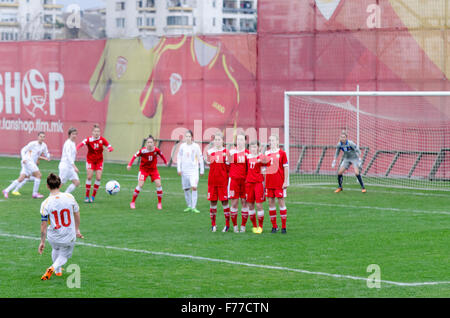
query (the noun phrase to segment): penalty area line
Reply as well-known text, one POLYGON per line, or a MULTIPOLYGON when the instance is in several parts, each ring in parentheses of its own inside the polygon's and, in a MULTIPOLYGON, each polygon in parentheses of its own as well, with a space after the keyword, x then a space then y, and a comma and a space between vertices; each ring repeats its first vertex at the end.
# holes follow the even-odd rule
MULTIPOLYGON (((294 272, 311 275, 330 277, 340 279, 358 280, 367 282, 370 279, 363 277, 329 273, 324 272, 312 271, 301 269, 278 266, 274 266, 241 262, 234 261, 223 259, 219 259, 183 254, 178 254, 145 250, 111 246, 80 242, 78 241, 76 245, 105 249, 144 254, 170 257, 218 263, 241 266, 264 269, 290 272, 294 272)), ((380 283, 404 287, 410 287, 432 285, 437 285, 450 284, 450 281, 420 282, 411 282, 413 283, 391 281, 387 280, 379 280, 380 283)), ((28 236, 5 233, 0 233, 0 237, 6 237, 31 240, 40 240, 40 238, 28 236)))

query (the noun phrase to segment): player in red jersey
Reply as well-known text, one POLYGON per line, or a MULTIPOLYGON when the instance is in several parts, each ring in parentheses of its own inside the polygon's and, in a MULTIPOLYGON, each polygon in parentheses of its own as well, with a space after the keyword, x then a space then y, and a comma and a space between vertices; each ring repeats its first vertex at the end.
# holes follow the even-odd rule
MULTIPOLYGON (((264 157, 265 156, 259 153, 259 141, 252 141, 249 146, 250 152, 247 156, 246 160, 247 168, 247 175, 245 181, 246 198, 249 210, 250 219, 253 225, 253 233, 261 234, 263 230, 264 213, 263 204, 265 200, 263 183, 264 179, 262 172, 264 157), (256 202, 258 225, 256 222, 255 201, 256 202)), ((244 229, 245 227, 245 223, 243 223, 244 229)))
POLYGON ((226 224, 222 232, 226 232, 229 230, 230 222, 230 209, 228 203, 227 187, 228 183, 228 179, 229 161, 228 163, 229 154, 228 150, 223 145, 223 135, 219 132, 215 134, 212 148, 208 149, 207 154, 207 162, 210 166, 210 169, 208 177, 208 199, 210 202, 210 215, 212 227, 212 232, 216 232, 216 224, 217 204, 218 200, 222 202, 226 224))
POLYGON ((271 135, 269 138, 269 142, 270 150, 266 151, 264 162, 267 164, 266 169, 266 197, 268 197, 269 209, 269 213, 273 227, 272 229, 272 233, 276 233, 278 229, 276 218, 276 199, 277 197, 282 225, 281 233, 286 234, 286 219, 287 211, 285 203, 286 191, 288 184, 288 160, 285 152, 279 148, 279 138, 275 135, 271 135))
POLYGON ((93 127, 92 136, 84 139, 79 145, 78 143, 76 150, 78 151, 83 145, 87 146, 88 150, 86 162, 87 177, 86 182, 86 197, 84 202, 89 203, 94 201, 101 182, 101 180, 103 169, 103 151, 105 147, 109 153, 114 150, 113 148, 105 138, 101 136, 101 132, 100 127, 97 123, 93 127), (95 181, 93 189, 92 195, 90 198, 90 192, 92 180, 95 171, 95 181))
MULTIPOLYGON (((230 156, 229 160, 230 164, 229 175, 229 181, 228 198, 231 199, 231 205, 230 209, 233 226, 235 233, 239 232, 237 223, 237 219, 239 203, 239 198, 241 201, 241 209, 242 223, 246 222, 248 218, 248 209, 245 197, 245 180, 247 173, 246 157, 249 152, 245 148, 246 138, 244 134, 239 134, 236 138, 236 148, 231 150, 230 151, 230 156)), ((241 226, 241 232, 245 232, 245 224, 241 226)))
POLYGON ((146 140, 146 146, 135 153, 127 166, 127 169, 130 170, 133 163, 136 158, 139 157, 141 158, 138 177, 138 184, 134 191, 132 199, 130 206, 131 209, 135 209, 135 202, 148 176, 150 176, 151 182, 155 183, 158 202, 157 207, 160 211, 162 208, 162 199, 163 191, 162 187, 161 180, 157 167, 157 156, 161 157, 165 164, 167 165, 167 161, 165 157, 160 150, 154 144, 154 137, 150 135, 146 140))

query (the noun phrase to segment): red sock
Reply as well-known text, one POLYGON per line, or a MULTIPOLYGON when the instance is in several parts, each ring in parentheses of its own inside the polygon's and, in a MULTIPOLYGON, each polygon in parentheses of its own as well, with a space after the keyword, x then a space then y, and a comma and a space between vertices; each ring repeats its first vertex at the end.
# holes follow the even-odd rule
POLYGON ((161 203, 162 202, 162 198, 163 192, 162 190, 157 190, 157 193, 158 203, 161 203))
POLYGON ((133 204, 136 200, 140 192, 138 189, 135 189, 133 195, 132 200, 133 204))
POLYGON ((86 197, 89 197, 90 195, 91 184, 86 184, 86 197))
POLYGON ((93 189, 93 191, 92 196, 95 197, 97 193, 97 191, 99 188, 99 184, 94 184, 93 189))
POLYGON ((216 219, 217 209, 215 208, 210 208, 210 214, 211 222, 212 226, 216 226, 216 219))
POLYGON ((229 227, 230 225, 230 210, 229 206, 225 206, 224 209, 223 208, 226 224, 226 226, 229 227))
POLYGON ((241 224, 242 226, 246 226, 246 224, 248 220, 248 211, 241 211, 242 222, 241 224))
POLYGON ((280 214, 282 226, 283 230, 284 229, 286 228, 287 212, 286 206, 285 208, 281 209, 280 210, 280 214))
POLYGON ((253 225, 253 227, 257 227, 256 216, 255 211, 250 211, 249 214, 250 219, 253 225))
POLYGON ((230 209, 231 213, 231 220, 233 224, 233 226, 236 226, 237 224, 237 217, 238 213, 237 210, 233 210, 232 208, 230 209))
POLYGON ((272 210, 269 210, 269 213, 271 221, 273 228, 277 228, 278 227, 277 222, 277 216, 276 209, 272 210))
POLYGON ((262 228, 263 227, 264 215, 264 211, 258 211, 258 226, 262 228))

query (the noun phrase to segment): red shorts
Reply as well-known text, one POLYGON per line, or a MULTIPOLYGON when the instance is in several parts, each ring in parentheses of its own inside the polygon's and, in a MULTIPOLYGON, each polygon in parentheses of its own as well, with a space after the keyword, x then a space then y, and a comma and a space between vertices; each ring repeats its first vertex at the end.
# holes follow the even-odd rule
POLYGON ((265 201, 264 190, 264 188, 262 183, 246 183, 245 187, 246 189, 246 201, 250 203, 261 203, 265 201))
POLYGON ((91 170, 95 170, 93 171, 99 170, 103 170, 103 161, 98 162, 94 163, 86 161, 86 169, 91 170))
POLYGON ((246 194, 245 189, 245 179, 239 179, 231 178, 230 180, 229 187, 229 191, 228 196, 229 194, 229 199, 234 199, 245 198, 246 194))
POLYGON ((140 170, 138 174, 138 180, 141 181, 145 181, 150 175, 151 179, 151 182, 153 182, 158 179, 161 179, 158 171, 157 170, 151 171, 146 171, 140 170))
POLYGON ((207 199, 210 201, 227 201, 228 199, 227 187, 225 186, 209 186, 208 184, 208 195, 207 199))
POLYGON ((270 189, 266 188, 265 195, 266 197, 277 198, 285 198, 286 196, 286 189, 270 189))

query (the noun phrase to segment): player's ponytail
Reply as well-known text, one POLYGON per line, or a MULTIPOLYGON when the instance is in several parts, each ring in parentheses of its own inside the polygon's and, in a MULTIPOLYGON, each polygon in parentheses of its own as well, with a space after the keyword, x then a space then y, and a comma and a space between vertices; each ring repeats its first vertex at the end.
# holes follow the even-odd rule
POLYGON ((47 184, 50 190, 52 190, 59 189, 61 185, 61 181, 60 177, 54 174, 55 173, 50 173, 47 178, 47 184))

